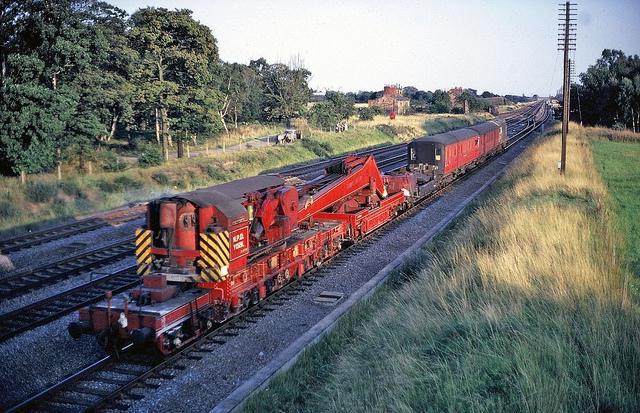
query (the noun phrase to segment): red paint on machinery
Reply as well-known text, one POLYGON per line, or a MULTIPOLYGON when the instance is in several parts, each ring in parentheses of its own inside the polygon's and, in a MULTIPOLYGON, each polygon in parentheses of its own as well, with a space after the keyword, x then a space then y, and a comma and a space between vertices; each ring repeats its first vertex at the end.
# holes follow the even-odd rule
POLYGON ((168 354, 197 337, 213 325, 223 321, 282 287, 290 281, 339 252, 345 243, 354 242, 392 219, 408 207, 416 190, 416 179, 410 174, 382 175, 373 157, 349 157, 327 169, 324 175, 298 186, 288 185, 281 178, 273 176, 258 176, 152 201, 148 206, 146 229, 152 231, 153 270, 143 278, 141 286, 129 292, 127 296, 119 296, 80 310, 80 322, 69 327, 74 337, 80 333, 97 334, 105 346, 114 346, 127 339, 137 343, 154 342, 161 352, 168 354))

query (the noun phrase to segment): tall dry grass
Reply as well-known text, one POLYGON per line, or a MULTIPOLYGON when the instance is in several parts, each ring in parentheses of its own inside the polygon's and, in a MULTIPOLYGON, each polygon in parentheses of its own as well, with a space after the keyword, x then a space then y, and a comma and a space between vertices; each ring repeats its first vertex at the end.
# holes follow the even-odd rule
POLYGON ((640 412, 640 320, 637 305, 627 291, 629 275, 620 261, 620 238, 612 229, 605 188, 595 170, 584 129, 573 126, 568 145, 567 173, 563 178, 555 170, 560 146, 557 129, 527 151, 492 191, 403 271, 404 281, 388 286, 345 318, 332 333, 304 355, 292 370, 276 379, 269 388, 250 399, 246 411, 328 411, 573 412, 640 412))

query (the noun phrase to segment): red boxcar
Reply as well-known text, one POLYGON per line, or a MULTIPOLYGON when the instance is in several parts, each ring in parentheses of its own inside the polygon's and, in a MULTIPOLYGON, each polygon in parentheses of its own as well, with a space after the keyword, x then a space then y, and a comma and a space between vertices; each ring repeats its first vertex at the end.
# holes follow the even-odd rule
POLYGON ((415 140, 408 145, 409 168, 419 170, 434 177, 444 175, 455 175, 463 173, 467 169, 481 163, 488 157, 503 149, 507 142, 506 123, 502 120, 494 120, 469 127, 431 136, 422 137, 415 140))

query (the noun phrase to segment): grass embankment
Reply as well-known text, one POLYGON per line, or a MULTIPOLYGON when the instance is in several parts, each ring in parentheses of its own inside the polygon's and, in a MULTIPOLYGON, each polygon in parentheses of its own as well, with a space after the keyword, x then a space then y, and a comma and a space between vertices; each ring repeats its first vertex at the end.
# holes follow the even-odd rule
MULTIPOLYGON (((374 145, 398 142, 428 133, 435 133, 472 124, 482 120, 482 116, 446 115, 414 115, 399 117, 394 121, 381 117, 374 121, 356 122, 347 132, 339 133, 310 130, 305 140, 291 145, 247 150, 240 152, 227 153, 189 159, 173 160, 164 165, 145 169, 133 166, 122 172, 103 172, 90 175, 68 175, 59 183, 54 175, 44 175, 29 177, 27 185, 22 185, 17 178, 0 178, 0 196, 0 229, 19 230, 26 225, 69 216, 114 208, 130 202, 149 199, 164 193, 184 191, 257 174, 263 171, 291 164, 339 154, 374 145)), ((259 136, 273 132, 273 127, 253 127, 249 129, 259 136)), ((239 140, 246 140, 249 134, 245 131, 234 136, 239 140)))
POLYGON ((616 223, 619 231, 625 235, 626 245, 625 251, 628 255, 628 260, 636 277, 633 282, 634 293, 640 296, 640 134, 623 133, 614 131, 606 132, 599 130, 594 130, 590 133, 599 138, 592 143, 593 156, 596 166, 604 181, 610 194, 611 206, 616 212, 616 223))
POLYGON ((370 299, 361 303, 341 320, 333 331, 301 356, 295 365, 247 403, 245 411, 417 411, 484 412, 640 411, 640 319, 636 303, 628 291, 627 274, 619 257, 620 241, 613 225, 605 188, 593 164, 586 131, 573 126, 568 145, 567 175, 561 178, 555 169, 560 147, 558 129, 526 151, 494 188, 471 208, 370 299))

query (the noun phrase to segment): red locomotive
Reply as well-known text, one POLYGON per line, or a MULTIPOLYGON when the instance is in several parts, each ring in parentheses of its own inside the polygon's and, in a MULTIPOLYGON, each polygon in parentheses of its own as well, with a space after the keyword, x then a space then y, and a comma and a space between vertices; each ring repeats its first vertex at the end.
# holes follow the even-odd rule
POLYGON ((488 122, 473 127, 415 140, 409 146, 409 170, 382 175, 372 156, 362 157, 351 156, 327 169, 324 175, 300 185, 290 185, 278 176, 257 176, 152 201, 148 205, 145 227, 136 231, 136 255, 142 284, 124 296, 112 297, 80 310, 80 321, 69 324, 69 333, 75 338, 84 333, 96 334, 104 346, 113 348, 126 340, 137 344, 154 343, 163 354, 169 354, 199 336, 208 329, 245 309, 339 252, 345 244, 354 242, 393 219, 442 182, 479 163, 506 146, 505 122, 488 122))

